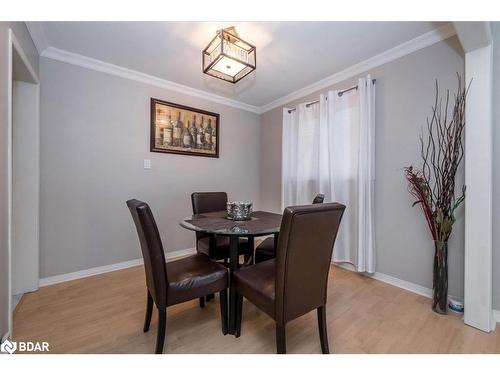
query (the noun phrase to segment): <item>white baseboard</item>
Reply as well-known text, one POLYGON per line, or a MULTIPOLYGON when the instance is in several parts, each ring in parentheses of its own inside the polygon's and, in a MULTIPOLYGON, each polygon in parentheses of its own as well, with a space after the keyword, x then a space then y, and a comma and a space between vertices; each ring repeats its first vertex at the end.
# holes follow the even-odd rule
POLYGON ((189 249, 185 249, 172 252, 166 253, 166 258, 167 262, 170 261, 183 257, 195 254, 196 253, 196 249, 194 248, 187 248, 189 249))
POLYGON ((21 300, 23 296, 23 293, 15 295, 12 296, 12 305, 11 307, 12 313, 14 312, 17 306, 21 300))
MULTIPOLYGON (((46 277, 39 280, 39 286, 42 287, 56 284, 64 282, 83 278, 96 275, 110 272, 128 268, 141 265, 144 263, 142 258, 132 260, 88 269, 55 276, 46 277)), ((167 262, 175 259, 193 254, 197 251, 193 248, 185 249, 166 253, 167 262)))
MULTIPOLYGON (((376 272, 372 274, 366 273, 361 273, 364 275, 385 283, 395 286, 401 289, 407 290, 416 294, 421 295, 428 298, 432 298, 432 289, 407 281, 379 272, 376 272)), ((351 271, 356 272, 356 271, 353 265, 346 263, 332 263, 339 267, 351 271)), ((455 296, 449 295, 449 297, 453 299, 458 301, 462 301, 462 299, 455 296)))
MULTIPOLYGON (((428 298, 432 298, 432 289, 388 275, 382 273, 376 272, 373 274, 363 273, 363 275, 370 277, 377 280, 397 287, 423 296, 428 298)), ((350 264, 346 263, 337 263, 331 262, 341 268, 351 271, 356 272, 354 266, 350 264)), ((493 315, 494 321, 500 323, 500 310, 493 310, 493 315)), ((448 297, 453 299, 457 301, 462 301, 464 300, 455 296, 449 295, 448 297)), ((492 329, 494 332, 496 324, 493 324, 492 329)))
MULTIPOLYGON (((93 268, 74 272, 40 279, 39 285, 41 287, 78 279, 137 266, 143 265, 143 258, 93 268)), ((380 281, 417 294, 428 298, 432 298, 432 289, 410 282, 385 274, 376 271, 374 274, 364 274, 364 275, 380 281)), ((195 248, 190 248, 167 253, 165 258, 169 261, 196 253, 195 248)), ((347 263, 333 263, 339 267, 351 271, 355 271, 355 267, 347 263)), ((493 310, 493 314, 495 322, 500 322, 500 310, 493 310)), ((8 332, 3 339, 10 337, 8 332)), ((450 296, 456 300, 460 300, 458 297, 450 296)))
MULTIPOLYGON (((432 289, 410 282, 385 274, 376 272, 371 276, 375 279, 383 282, 400 288, 420 295, 428 298, 432 298, 432 289)), ((456 300, 458 298, 452 297, 456 300)))
POLYGON ((494 319, 496 322, 500 323, 500 310, 493 310, 493 315, 494 319))

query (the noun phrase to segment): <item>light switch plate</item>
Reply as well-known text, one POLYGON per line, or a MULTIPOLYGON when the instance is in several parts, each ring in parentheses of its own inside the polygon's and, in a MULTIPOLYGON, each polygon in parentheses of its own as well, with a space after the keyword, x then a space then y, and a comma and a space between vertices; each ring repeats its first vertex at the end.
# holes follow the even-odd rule
POLYGON ((144 168, 145 169, 151 169, 151 160, 149 159, 144 159, 144 164, 143 162, 144 168))

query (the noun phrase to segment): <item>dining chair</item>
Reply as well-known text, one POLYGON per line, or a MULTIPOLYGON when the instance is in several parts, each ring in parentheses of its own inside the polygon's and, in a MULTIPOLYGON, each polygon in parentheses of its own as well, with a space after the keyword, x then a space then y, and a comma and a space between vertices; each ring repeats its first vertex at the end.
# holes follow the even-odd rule
POLYGON ((287 323, 315 309, 317 310, 318 324, 322 353, 329 354, 326 319, 327 286, 333 248, 345 206, 338 203, 328 203, 319 205, 292 206, 284 209, 277 249, 276 258, 237 270, 233 274, 234 287, 236 291, 236 337, 240 337, 241 331, 242 310, 244 297, 275 320, 276 328, 276 341, 278 354, 286 353, 286 336, 285 329, 287 323))
MULTIPOLYGON (((275 258, 276 253, 275 248, 275 241, 273 237, 267 238, 256 247, 255 252, 255 263, 259 263, 267 260, 275 258)), ((319 204, 324 202, 324 194, 317 194, 314 198, 312 204, 319 204)))
MULTIPOLYGON (((213 259, 220 260, 226 260, 229 256, 229 238, 224 236, 216 236, 208 233, 196 232, 196 250, 200 253, 204 253, 213 259)), ((191 194, 192 208, 193 214, 201 214, 219 211, 226 211, 227 202, 228 200, 226 192, 195 192, 191 194)))
POLYGON ((156 354, 161 354, 163 350, 166 331, 166 313, 167 307, 201 297, 211 293, 219 292, 222 328, 222 333, 227 335, 227 298, 228 276, 227 268, 211 260, 204 254, 197 254, 166 263, 163 247, 157 226, 150 208, 148 204, 132 198, 126 202, 134 221, 137 231, 144 262, 147 291, 147 303, 144 327, 144 332, 149 331, 153 308, 153 304, 157 306, 159 316, 156 346, 156 354))
MULTIPOLYGON (((229 257, 230 245, 230 239, 226 236, 219 236, 212 234, 196 232, 196 249, 198 253, 203 253, 209 256, 211 259, 224 261, 226 264, 229 257)), ((191 196, 193 214, 201 214, 222 211, 226 212, 228 199, 226 192, 193 192, 191 196)), ((239 249, 241 254, 245 254, 245 261, 247 261, 249 251, 248 248, 248 243, 245 239, 240 239, 239 249)), ((211 295, 200 298, 200 306, 205 307, 205 300, 209 300, 213 297, 211 295)))

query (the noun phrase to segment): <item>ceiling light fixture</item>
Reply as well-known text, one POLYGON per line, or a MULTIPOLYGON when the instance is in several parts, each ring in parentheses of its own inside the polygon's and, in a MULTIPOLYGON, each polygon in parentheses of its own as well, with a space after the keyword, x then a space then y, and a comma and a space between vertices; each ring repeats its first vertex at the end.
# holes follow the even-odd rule
POLYGON ((234 27, 229 27, 217 31, 216 35, 203 51, 203 72, 209 75, 232 83, 236 83, 251 72, 256 69, 256 48, 252 45, 240 38, 234 27))

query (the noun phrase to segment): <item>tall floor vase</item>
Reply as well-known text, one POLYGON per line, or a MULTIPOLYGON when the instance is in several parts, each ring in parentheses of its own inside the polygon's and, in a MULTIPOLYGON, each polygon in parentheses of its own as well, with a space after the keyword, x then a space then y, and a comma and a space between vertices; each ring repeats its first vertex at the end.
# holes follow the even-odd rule
POLYGON ((448 245, 447 241, 434 241, 435 247, 433 277, 433 294, 432 309, 439 314, 447 314, 448 290, 448 245))

